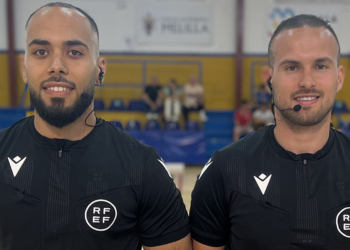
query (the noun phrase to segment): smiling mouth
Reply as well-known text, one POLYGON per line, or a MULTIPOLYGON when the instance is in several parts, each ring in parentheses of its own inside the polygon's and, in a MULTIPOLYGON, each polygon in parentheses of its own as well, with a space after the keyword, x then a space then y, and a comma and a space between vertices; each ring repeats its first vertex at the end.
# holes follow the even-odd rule
POLYGON ((320 97, 315 97, 317 96, 313 97, 302 97, 296 98, 296 100, 301 101, 309 101, 318 99, 320 97))
POLYGON ((56 92, 65 92, 73 90, 73 88, 61 87, 50 87, 48 88, 43 88, 46 90, 50 90, 56 92))

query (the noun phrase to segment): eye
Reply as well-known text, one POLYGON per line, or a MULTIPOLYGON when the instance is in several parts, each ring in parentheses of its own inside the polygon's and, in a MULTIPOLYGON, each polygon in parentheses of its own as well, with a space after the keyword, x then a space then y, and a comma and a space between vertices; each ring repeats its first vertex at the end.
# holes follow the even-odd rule
POLYGON ((46 56, 48 52, 47 51, 43 49, 38 49, 40 50, 36 50, 34 53, 34 54, 42 57, 42 56, 46 56))
POLYGON ((73 50, 69 51, 69 54, 72 56, 79 56, 84 55, 82 53, 76 50, 73 50))
POLYGON ((298 70, 298 67, 294 65, 290 66, 285 69, 288 71, 294 71, 298 70))
POLYGON ((325 69, 328 67, 325 65, 316 65, 316 69, 321 70, 325 69))

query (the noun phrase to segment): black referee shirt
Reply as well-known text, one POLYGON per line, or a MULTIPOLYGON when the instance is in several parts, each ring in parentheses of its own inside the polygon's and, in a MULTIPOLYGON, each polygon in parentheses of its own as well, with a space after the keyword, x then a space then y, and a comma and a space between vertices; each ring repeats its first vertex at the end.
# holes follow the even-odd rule
POLYGON ((49 139, 40 135, 34 127, 34 118, 30 117, 20 121, 10 128, 0 132, 0 250, 101 250, 124 249, 141 249, 141 245, 154 246, 170 243, 181 239, 189 233, 188 218, 181 196, 163 162, 154 148, 144 145, 109 123, 103 122, 81 141, 71 141, 59 139, 49 139))
POLYGON ((276 141, 273 131, 274 127, 269 126, 228 146, 214 154, 213 158, 207 163, 198 179, 192 195, 192 202, 190 214, 190 223, 193 238, 200 243, 211 246, 221 246, 226 245, 226 249, 249 250, 325 249, 336 250, 350 250, 350 139, 345 135, 331 128, 328 142, 322 149, 314 154, 304 154, 296 155, 283 149, 276 141))

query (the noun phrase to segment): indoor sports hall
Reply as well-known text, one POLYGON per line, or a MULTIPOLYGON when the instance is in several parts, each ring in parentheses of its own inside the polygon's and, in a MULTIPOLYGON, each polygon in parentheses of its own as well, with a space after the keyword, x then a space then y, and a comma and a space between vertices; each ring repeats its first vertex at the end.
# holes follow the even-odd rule
MULTIPOLYGON (((326 19, 337 33, 341 49, 340 65, 344 66, 345 76, 343 88, 337 95, 332 114, 332 126, 350 136, 350 29, 350 0, 131 0, 67 0, 63 2, 77 6, 93 17, 99 29, 99 43, 100 57, 106 61, 106 71, 103 77, 103 84, 94 88, 94 109, 96 117, 106 120, 145 144, 155 147, 164 161, 183 197, 187 210, 190 208, 191 194, 198 176, 205 165, 209 165, 214 152, 249 134, 275 122, 270 112, 272 100, 270 90, 267 83, 270 77, 268 59, 268 44, 274 31, 281 21, 299 14, 312 14, 326 19), (253 116, 248 125, 253 129, 236 129, 235 112, 240 109, 244 109, 253 116), (254 113, 262 107, 271 120, 255 119, 254 113)), ((0 0, 0 130, 6 129, 21 119, 35 114, 30 100, 28 83, 23 81, 23 75, 25 44, 25 28, 28 16, 41 6, 51 2, 47 0, 0 0)))

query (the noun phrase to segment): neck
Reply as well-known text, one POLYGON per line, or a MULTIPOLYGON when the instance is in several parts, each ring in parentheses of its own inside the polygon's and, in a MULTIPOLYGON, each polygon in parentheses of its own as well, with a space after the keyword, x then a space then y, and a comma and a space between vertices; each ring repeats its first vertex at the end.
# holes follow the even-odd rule
MULTIPOLYGON (((62 128, 58 128, 53 126, 44 121, 35 111, 34 116, 34 125, 36 129, 41 135, 51 139, 64 139, 74 141, 80 140, 87 136, 93 129, 93 127, 90 127, 85 124, 85 120, 86 118, 93 109, 93 105, 90 105, 88 109, 74 122, 62 128)), ((88 124, 94 125, 96 122, 96 118, 93 111, 86 121, 87 125, 88 124)))
POLYGON ((298 126, 294 124, 291 124, 280 117, 276 117, 276 126, 274 130, 274 134, 277 141, 285 150, 298 154, 308 153, 313 154, 315 153, 324 147, 328 141, 331 118, 331 114, 329 114, 322 122, 316 125, 312 126, 298 126))

